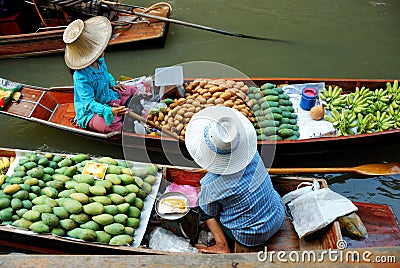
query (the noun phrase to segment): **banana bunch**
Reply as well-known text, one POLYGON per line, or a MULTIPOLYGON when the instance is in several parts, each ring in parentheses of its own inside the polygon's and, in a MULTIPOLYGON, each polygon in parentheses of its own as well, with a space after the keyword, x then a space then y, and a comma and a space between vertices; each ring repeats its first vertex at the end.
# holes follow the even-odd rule
POLYGON ((377 102, 371 102, 365 112, 368 113, 376 114, 378 111, 381 112, 385 112, 388 108, 388 104, 380 101, 375 101, 377 102))
POLYGON ((0 160, 0 169, 2 172, 0 172, 0 173, 4 173, 3 172, 3 171, 7 171, 10 166, 14 160, 14 157, 2 157, 0 160))
POLYGON ((378 132, 388 130, 393 128, 395 123, 391 116, 388 113, 384 112, 382 113, 379 111, 378 110, 375 116, 375 122, 373 122, 373 127, 377 133, 378 132))
POLYGON ((338 130, 337 131, 338 136, 344 136, 353 135, 355 134, 353 130, 353 128, 357 126, 357 119, 356 115, 348 110, 342 110, 340 114, 336 109, 332 107, 331 111, 331 115, 326 115, 325 114, 324 119, 332 123, 334 127, 338 130))
POLYGON ((328 90, 325 86, 325 88, 321 90, 319 96, 321 100, 326 102, 326 105, 324 105, 327 110, 331 110, 333 108, 344 108, 346 105, 346 96, 342 94, 342 90, 343 91, 341 87, 337 86, 331 87, 333 86, 328 86, 328 90))
POLYGON ((374 125, 373 123, 374 121, 374 117, 373 115, 369 113, 364 116, 360 113, 358 114, 357 115, 357 134, 371 133, 373 129, 374 125))
POLYGON ((398 84, 398 80, 394 80, 393 85, 389 82, 386 83, 386 88, 389 94, 396 95, 400 94, 400 89, 398 84))
POLYGON ((390 105, 388 110, 388 114, 391 116, 393 121, 394 121, 394 127, 396 128, 400 128, 400 110, 394 108, 392 107, 394 106, 390 105))
POLYGON ((355 93, 350 93, 347 98, 347 109, 353 113, 356 114, 365 112, 369 107, 369 103, 372 98, 373 98, 372 94, 373 93, 364 87, 363 86, 360 90, 357 86, 355 93))
POLYGON ((395 109, 397 109, 400 105, 400 88, 398 84, 398 80, 394 80, 393 85, 389 82, 388 81, 386 85, 386 89, 388 92, 389 96, 391 100, 390 105, 391 106, 395 109))
POLYGON ((381 89, 375 89, 377 90, 373 91, 373 102, 378 102, 389 103, 390 99, 390 97, 387 89, 379 88, 381 89))

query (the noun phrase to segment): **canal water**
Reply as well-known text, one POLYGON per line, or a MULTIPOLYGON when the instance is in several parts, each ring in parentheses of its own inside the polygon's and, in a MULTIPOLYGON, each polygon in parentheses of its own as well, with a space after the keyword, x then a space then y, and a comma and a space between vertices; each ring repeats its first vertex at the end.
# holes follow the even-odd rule
MULTIPOLYGON (((110 51, 106 53, 106 60, 110 72, 117 78, 121 75, 136 77, 153 74, 155 68, 196 61, 208 61, 228 65, 251 77, 290 77, 400 79, 399 43, 400 2, 396 0, 371 1, 367 0, 337 0, 281 1, 259 0, 230 1, 214 0, 193 0, 189 1, 176 0, 167 2, 173 7, 171 18, 203 25, 232 32, 283 40, 288 42, 275 42, 246 39, 223 35, 179 25, 171 24, 164 48, 146 48, 139 50, 126 50, 110 51)), ((124 157, 122 147, 85 139, 54 129, 0 115, 0 147, 5 147, 62 152, 85 152, 97 155, 106 155, 114 157, 124 157)), ((400 218, 400 176, 363 177, 352 174, 329 174, 319 176, 326 179, 332 189, 355 201, 371 202, 391 205, 400 218)), ((0 59, 0 77, 28 84, 48 87, 53 86, 72 85, 72 79, 64 63, 63 55, 56 55, 22 59, 0 59)), ((400 161, 400 144, 395 144, 387 152, 391 160, 400 161)), ((123 3, 148 6, 156 2, 127 0, 123 3)), ((354 159, 368 161, 369 156, 355 155, 354 159)))

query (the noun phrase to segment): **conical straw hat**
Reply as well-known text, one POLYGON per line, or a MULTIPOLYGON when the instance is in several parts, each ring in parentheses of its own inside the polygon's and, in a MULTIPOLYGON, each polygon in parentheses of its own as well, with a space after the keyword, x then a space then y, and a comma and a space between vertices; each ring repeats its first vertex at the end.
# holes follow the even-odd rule
POLYGON ((65 55, 65 62, 68 67, 75 70, 84 68, 92 64, 104 51, 108 44, 112 33, 112 29, 110 21, 105 16, 97 16, 89 19, 83 22, 83 21, 79 19, 71 22, 65 30, 63 36, 63 40, 66 44, 65 55))
POLYGON ((234 109, 223 106, 211 106, 196 113, 189 122, 185 134, 185 144, 189 153, 199 166, 215 174, 229 175, 241 171, 252 161, 257 149, 257 138, 255 130, 250 121, 241 113, 234 109))

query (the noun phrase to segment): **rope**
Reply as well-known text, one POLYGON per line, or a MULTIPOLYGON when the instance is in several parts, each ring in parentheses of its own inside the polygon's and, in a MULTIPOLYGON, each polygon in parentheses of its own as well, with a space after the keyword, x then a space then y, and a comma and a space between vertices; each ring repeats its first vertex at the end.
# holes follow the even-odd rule
POLYGON ((47 28, 47 25, 44 20, 40 12, 35 0, 32 0, 32 1, 39 16, 45 28, 46 26, 47 28))

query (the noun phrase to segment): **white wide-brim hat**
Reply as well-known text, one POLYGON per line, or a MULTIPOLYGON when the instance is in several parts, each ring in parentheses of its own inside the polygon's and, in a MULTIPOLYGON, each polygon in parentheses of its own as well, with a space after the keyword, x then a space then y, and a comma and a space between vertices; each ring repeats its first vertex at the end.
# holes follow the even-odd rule
POLYGON ((244 169, 252 161, 257 149, 257 136, 254 128, 249 119, 237 110, 223 106, 211 106, 196 113, 189 122, 185 134, 185 144, 188 151, 191 156, 198 165, 211 173, 225 175, 236 173, 244 169))
POLYGON ((68 67, 75 70, 82 69, 92 64, 103 53, 107 46, 112 33, 112 27, 110 22, 105 16, 96 16, 83 21, 79 19, 75 20, 68 25, 63 34, 63 40, 66 45, 64 59, 65 57, 65 62, 68 67))

